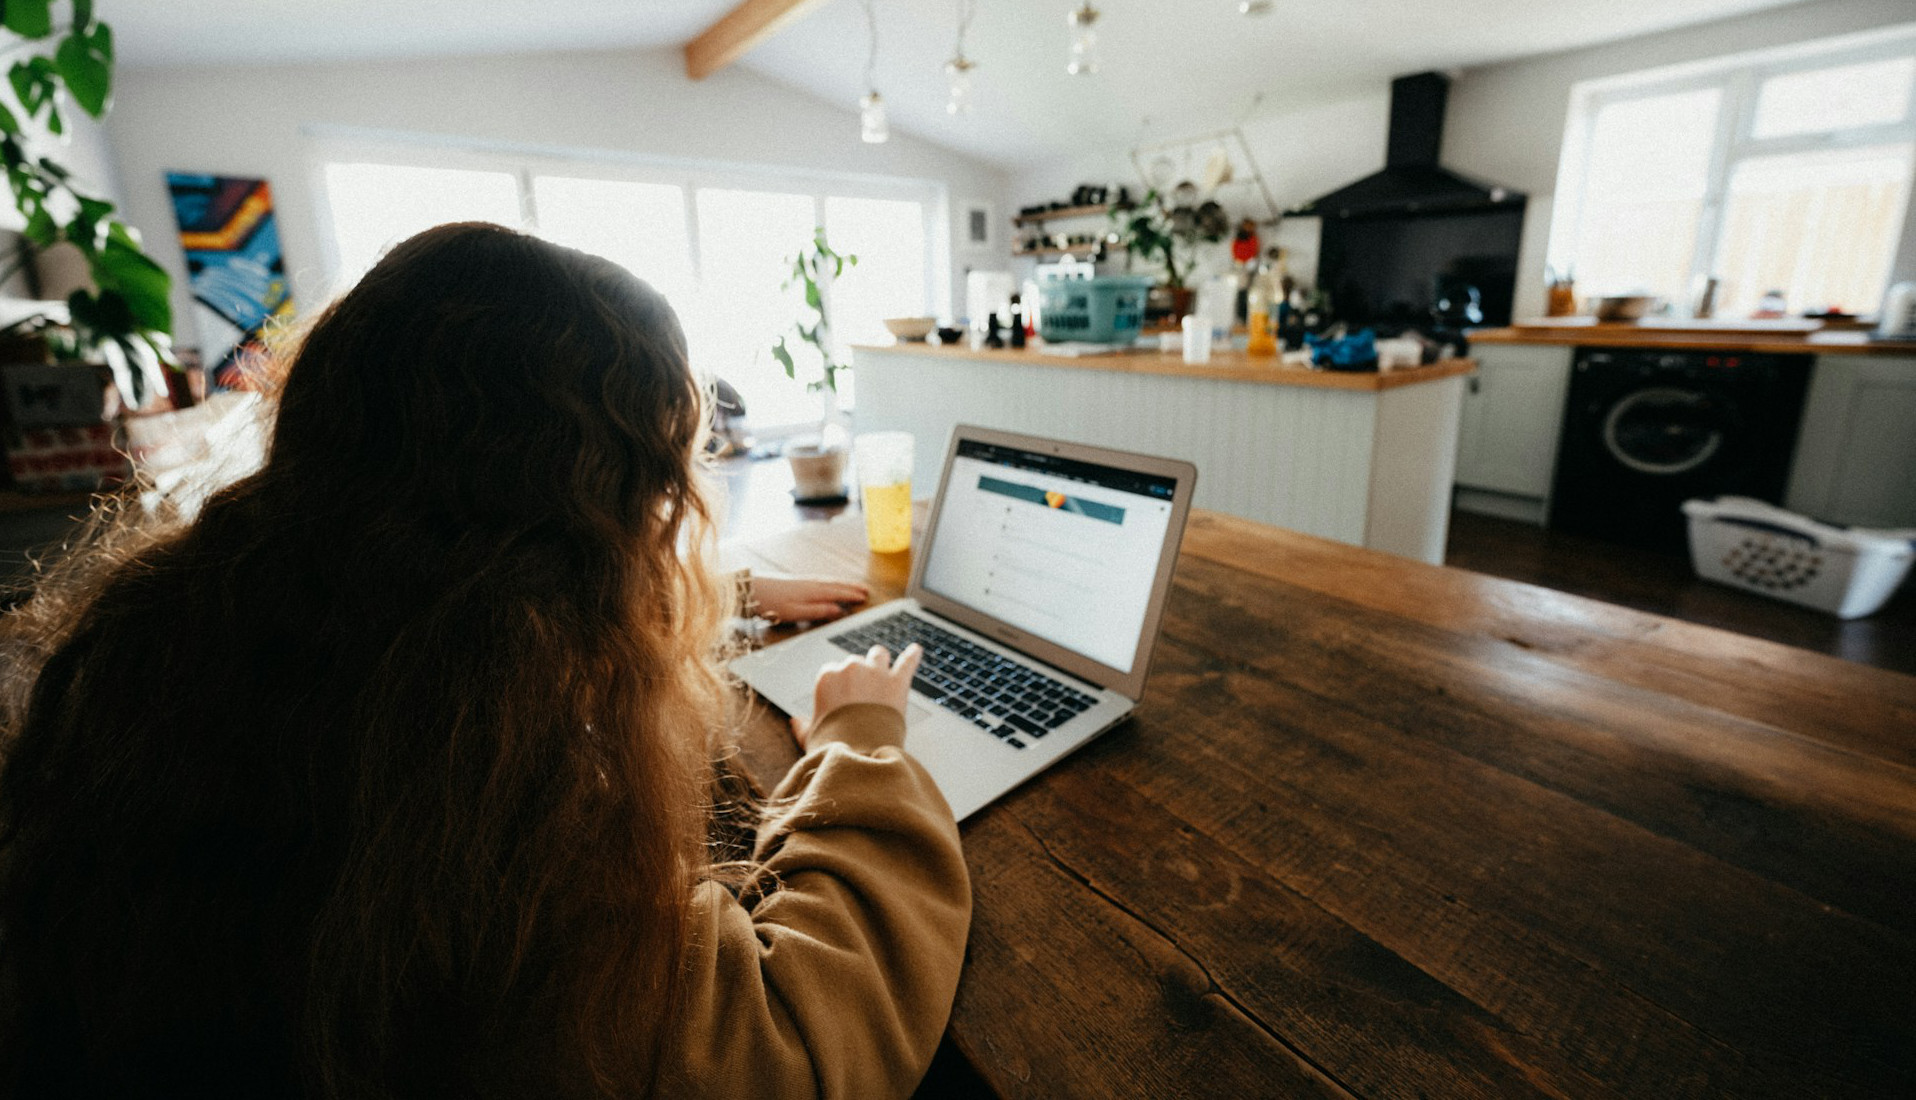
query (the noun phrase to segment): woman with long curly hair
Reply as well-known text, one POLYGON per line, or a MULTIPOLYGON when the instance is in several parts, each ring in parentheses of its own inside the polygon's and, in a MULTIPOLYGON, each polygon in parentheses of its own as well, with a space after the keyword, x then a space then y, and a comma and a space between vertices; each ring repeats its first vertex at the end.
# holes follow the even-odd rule
POLYGON ((211 496, 192 522, 118 524, 70 559, 1 624, 0 737, 0 1089, 19 1096, 900 1096, 928 1065, 954 996, 969 915, 969 886, 949 808, 902 744, 902 710, 917 655, 876 652, 822 671, 803 757, 760 810, 743 848, 723 846, 716 756, 734 696, 720 669, 730 586, 710 570, 711 519, 697 464, 708 411, 664 299, 614 264, 494 226, 456 224, 401 243, 313 325, 286 369, 264 467, 211 496))

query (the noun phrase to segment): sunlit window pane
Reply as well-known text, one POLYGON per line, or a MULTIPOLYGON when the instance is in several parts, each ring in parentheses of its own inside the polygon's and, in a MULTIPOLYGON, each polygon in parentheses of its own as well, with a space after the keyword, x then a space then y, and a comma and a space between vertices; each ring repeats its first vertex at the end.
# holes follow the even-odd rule
POLYGON ((389 246, 435 225, 461 221, 484 221, 516 227, 522 222, 517 180, 511 173, 359 163, 328 163, 325 168, 327 195, 340 265, 340 288, 353 284, 389 246))
POLYGON ((1909 106, 1912 82, 1916 82, 1916 58, 1908 57, 1785 74, 1763 81, 1759 95, 1752 130, 1757 139, 1895 123, 1904 119, 1909 106))
POLYGON ((1575 243, 1575 273, 1580 291, 1592 295, 1647 292, 1668 297, 1678 296, 1689 280, 1699 218, 1707 185, 1710 151, 1720 105, 1720 90, 1710 88, 1624 101, 1603 106, 1593 120, 1582 212, 1575 243))
POLYGON ((1795 314, 1832 307, 1867 312, 1880 300, 1907 204, 1912 167, 1912 145, 1899 144, 1747 158, 1737 162, 1731 175, 1716 265, 1725 315, 1747 315, 1768 291, 1782 291, 1788 309, 1795 314))
POLYGON ((726 379, 740 391, 754 428, 818 421, 821 399, 805 391, 803 381, 818 374, 817 359, 794 339, 789 340, 800 368, 799 380, 788 379, 769 349, 801 317, 798 293, 781 289, 793 257, 811 240, 815 227, 814 201, 809 195, 700 188, 695 197, 699 229, 700 289, 690 310, 681 310, 695 367, 726 379))
POLYGON ((832 294, 833 321, 838 334, 845 343, 889 343, 891 337, 881 322, 886 318, 923 316, 926 312, 924 208, 920 202, 831 196, 826 203, 826 222, 834 249, 858 256, 858 263, 835 282, 832 294))
POLYGON ((683 189, 673 185, 613 180, 541 176, 533 179, 534 202, 540 234, 551 241, 612 259, 652 285, 680 311, 694 294, 683 189))

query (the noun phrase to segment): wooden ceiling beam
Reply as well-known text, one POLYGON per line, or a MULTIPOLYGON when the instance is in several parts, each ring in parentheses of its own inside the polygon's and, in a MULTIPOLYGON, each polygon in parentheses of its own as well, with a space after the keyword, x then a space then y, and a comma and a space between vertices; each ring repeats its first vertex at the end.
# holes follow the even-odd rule
POLYGON ((698 81, 720 70, 790 23, 800 18, 827 0, 743 0, 721 17, 684 47, 687 76, 698 81))

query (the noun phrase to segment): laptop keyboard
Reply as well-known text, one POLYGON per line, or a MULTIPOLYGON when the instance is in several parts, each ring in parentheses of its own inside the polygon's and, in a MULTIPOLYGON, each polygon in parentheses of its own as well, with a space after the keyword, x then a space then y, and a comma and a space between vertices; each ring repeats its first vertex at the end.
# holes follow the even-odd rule
POLYGON ((829 637, 834 644, 851 653, 863 655, 874 643, 897 653, 914 642, 924 647, 924 657, 912 683, 916 692, 1019 749, 1028 747, 1025 738, 1040 739, 1092 705, 1094 697, 904 611, 829 637))

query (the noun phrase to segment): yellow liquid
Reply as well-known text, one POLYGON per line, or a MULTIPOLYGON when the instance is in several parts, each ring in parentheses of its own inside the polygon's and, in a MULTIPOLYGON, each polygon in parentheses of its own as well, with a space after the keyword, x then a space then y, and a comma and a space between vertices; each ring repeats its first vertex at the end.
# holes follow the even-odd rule
POLYGON ((1271 332, 1268 311, 1264 309, 1255 309, 1250 311, 1247 322, 1248 338, 1246 350, 1247 354, 1259 356, 1274 355, 1276 351, 1276 344, 1271 332))
POLYGON ((909 550, 911 539, 911 508, 910 481, 883 485, 867 485, 863 487, 863 502, 870 550, 879 553, 893 553, 909 550))

